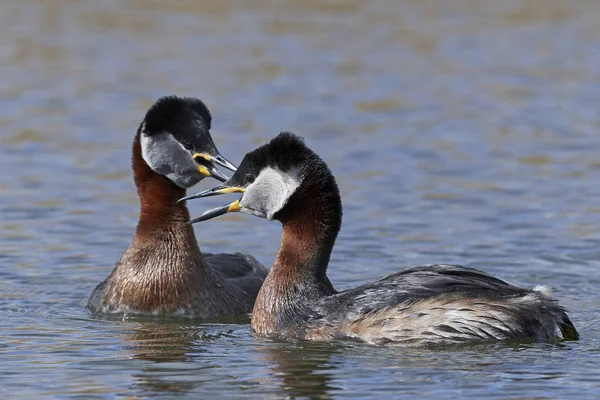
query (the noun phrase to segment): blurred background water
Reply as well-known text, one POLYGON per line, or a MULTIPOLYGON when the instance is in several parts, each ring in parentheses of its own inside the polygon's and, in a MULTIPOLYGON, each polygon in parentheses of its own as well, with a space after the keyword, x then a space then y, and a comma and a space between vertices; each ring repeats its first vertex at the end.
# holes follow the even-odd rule
MULTIPOLYGON (((231 398, 379 398, 383 397, 594 398, 599 394, 600 336, 600 270, 600 117, 600 23, 600 1, 389 0, 215 1, 117 0, 6 0, 1 4, 0 25, 0 398, 145 398, 196 397, 200 394, 231 398), (481 346, 438 350, 402 350, 343 343, 298 343, 260 339, 250 335, 248 325, 94 317, 83 307, 94 286, 106 277, 132 237, 138 214, 138 201, 130 172, 130 142, 148 106, 159 96, 171 93, 201 97, 213 112, 213 138, 224 155, 237 164, 246 152, 286 129, 305 136, 308 144, 329 163, 340 184, 344 203, 344 223, 328 273, 339 291, 418 263, 449 262, 474 266, 523 286, 551 285, 582 335, 581 342, 558 345, 481 346)), ((260 219, 235 216, 196 226, 201 248, 207 251, 248 251, 270 266, 279 245, 280 226, 260 219)), ((195 215, 223 200, 208 199, 190 204, 195 215)))

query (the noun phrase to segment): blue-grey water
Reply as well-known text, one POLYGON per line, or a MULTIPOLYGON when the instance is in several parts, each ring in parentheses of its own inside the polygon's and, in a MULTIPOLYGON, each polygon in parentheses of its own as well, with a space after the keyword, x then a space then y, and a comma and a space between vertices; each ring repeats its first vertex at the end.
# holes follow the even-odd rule
MULTIPOLYGON (((201 393, 216 398, 415 398, 598 398, 600 391, 600 232, 600 2, 595 1, 339 0, 242 1, 92 0, 5 0, 0 9, 0 398, 197 398, 201 393), (248 325, 95 317, 83 307, 91 291, 106 276, 129 243, 137 221, 138 201, 129 166, 132 137, 148 106, 159 96, 172 93, 202 97, 213 112, 213 135, 222 153, 236 163, 250 150, 285 129, 297 132, 328 162, 340 184, 344 203, 344 222, 328 273, 339 290, 421 263, 443 262, 470 265, 524 286, 551 285, 582 335, 581 341, 555 345, 491 345, 429 350, 382 348, 352 343, 311 343, 264 340, 250 334, 248 325)), ((279 224, 246 216, 230 216, 195 226, 202 250, 216 252, 248 251, 269 266, 279 246, 279 224)), ((192 202, 192 215, 223 202, 223 198, 192 202)), ((198 190, 215 183, 204 180, 198 190)))

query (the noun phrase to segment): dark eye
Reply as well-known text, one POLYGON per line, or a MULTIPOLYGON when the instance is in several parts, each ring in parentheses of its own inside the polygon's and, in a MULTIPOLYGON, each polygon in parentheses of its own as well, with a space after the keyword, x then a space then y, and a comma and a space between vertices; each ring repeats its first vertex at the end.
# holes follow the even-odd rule
POLYGON ((250 184, 252 184, 255 180, 256 179, 254 175, 250 174, 247 174, 245 177, 245 183, 249 185, 250 184))

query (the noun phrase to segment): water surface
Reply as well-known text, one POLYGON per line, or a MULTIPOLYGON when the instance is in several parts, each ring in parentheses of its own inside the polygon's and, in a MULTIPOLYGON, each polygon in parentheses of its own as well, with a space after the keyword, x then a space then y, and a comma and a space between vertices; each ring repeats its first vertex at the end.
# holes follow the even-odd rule
MULTIPOLYGON (((440 397, 521 398, 594 398, 599 393, 600 337, 600 295, 600 142, 599 127, 600 3, 592 1, 487 1, 288 1, 276 6, 265 1, 224 1, 10 0, 2 5, 0 20, 0 122, 0 398, 68 397, 195 398, 200 394, 234 398, 325 398, 440 397), (264 340, 250 335, 247 321, 220 324, 92 317, 83 306, 95 285, 106 277, 130 241, 137 220, 138 202, 130 171, 130 142, 146 109, 158 96, 171 93, 202 97, 214 114, 214 138, 224 155, 237 163, 244 153, 286 129, 297 132, 329 163, 340 184, 344 203, 344 222, 328 274, 339 291, 418 263, 447 262, 473 266, 527 287, 539 284, 552 286, 582 335, 581 342, 558 345, 491 345, 431 350, 401 350, 346 343, 309 343, 264 340)), ((196 226, 201 248, 212 252, 249 251, 268 266, 275 259, 281 228, 275 223, 244 216, 230 216, 196 226)), ((222 202, 221 198, 191 203, 193 215, 222 202)))

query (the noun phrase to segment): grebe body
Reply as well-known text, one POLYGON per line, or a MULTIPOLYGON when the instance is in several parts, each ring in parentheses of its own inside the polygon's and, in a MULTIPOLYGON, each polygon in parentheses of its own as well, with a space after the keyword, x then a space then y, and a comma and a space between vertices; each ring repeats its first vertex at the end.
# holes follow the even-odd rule
POLYGON ((341 292, 336 291, 326 275, 331 253, 342 222, 342 205, 337 184, 327 165, 294 134, 282 133, 267 144, 247 154, 232 178, 223 185, 186 198, 187 199, 239 192, 243 196, 231 204, 208 211, 191 222, 205 221, 228 212, 237 211, 281 222, 283 228, 281 245, 275 261, 261 289, 252 313, 251 327, 258 335, 274 335, 292 338, 316 340, 351 339, 373 344, 391 344, 405 346, 422 346, 492 340, 520 340, 547 342, 556 339, 577 339, 579 335, 565 311, 545 290, 528 290, 508 283, 475 269, 454 265, 424 265, 403 270, 374 282, 341 292))

